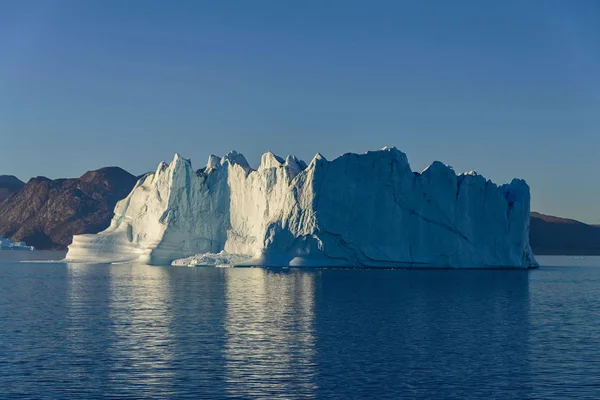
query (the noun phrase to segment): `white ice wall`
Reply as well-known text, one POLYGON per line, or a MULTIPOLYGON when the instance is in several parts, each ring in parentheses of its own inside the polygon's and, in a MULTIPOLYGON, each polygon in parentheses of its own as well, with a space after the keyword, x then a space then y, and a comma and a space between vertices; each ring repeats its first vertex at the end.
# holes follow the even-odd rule
POLYGON ((363 154, 347 154, 329 162, 318 154, 308 166, 294 157, 280 158, 271 153, 264 154, 258 170, 252 170, 241 154, 233 152, 222 158, 210 156, 206 167, 195 172, 189 161, 177 155, 170 164, 161 163, 156 172, 141 179, 127 198, 118 203, 111 226, 100 234, 76 236, 67 256, 71 260, 113 260, 138 259, 144 262, 162 264, 198 253, 217 253, 221 251, 255 257, 252 262, 264 265, 446 266, 461 267, 511 266, 524 267, 536 265, 528 243, 529 219, 529 188, 521 179, 499 187, 475 173, 456 175, 451 168, 436 162, 420 174, 412 172, 405 154, 393 147, 363 154))

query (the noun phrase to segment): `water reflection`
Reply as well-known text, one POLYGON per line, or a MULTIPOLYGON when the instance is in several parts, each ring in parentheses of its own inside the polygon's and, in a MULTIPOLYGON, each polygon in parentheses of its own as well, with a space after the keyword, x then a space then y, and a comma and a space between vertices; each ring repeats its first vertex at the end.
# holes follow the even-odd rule
MULTIPOLYGON (((110 280, 109 294, 110 300, 109 318, 112 337, 106 350, 108 354, 111 369, 107 384, 130 390, 132 394, 140 395, 138 388, 142 387, 149 393, 145 395, 169 395, 174 389, 174 377, 173 358, 174 338, 170 328, 172 323, 172 295, 167 272, 165 268, 136 265, 112 265, 109 272, 110 280), (135 386, 126 384, 135 381, 135 386)), ((128 395, 126 391, 120 393, 121 397, 128 395)))
POLYGON ((225 325, 226 329, 225 360, 226 388, 230 394, 247 398, 258 397, 290 396, 296 398, 313 396, 316 389, 314 377, 316 373, 315 368, 314 303, 315 273, 295 271, 291 272, 274 272, 263 269, 229 269, 226 274, 226 310, 225 325))
POLYGON ((219 268, 179 268, 171 267, 167 269, 173 297, 173 318, 171 330, 176 338, 174 352, 174 366, 177 376, 177 389, 178 397, 188 396, 195 399, 223 398, 225 391, 224 372, 225 368, 224 353, 226 334, 224 322, 225 314, 225 303, 226 271, 219 268))
POLYGON ((0 262, 0 392, 7 398, 235 398, 432 398, 454 399, 475 398, 530 399, 597 398, 599 307, 600 268, 582 267, 548 267, 533 271, 388 271, 336 270, 275 272, 259 269, 179 268, 132 265, 80 265, 0 262))
POLYGON ((106 343, 111 335, 106 326, 106 321, 109 315, 109 306, 110 279, 104 272, 105 266, 95 266, 83 264, 67 264, 68 283, 67 324, 65 345, 69 367, 65 369, 65 378, 68 382, 69 392, 73 395, 80 394, 79 390, 88 387, 99 387, 107 379, 108 375, 105 369, 97 369, 97 363, 107 362, 107 355, 103 347, 98 347, 96 343, 106 343))

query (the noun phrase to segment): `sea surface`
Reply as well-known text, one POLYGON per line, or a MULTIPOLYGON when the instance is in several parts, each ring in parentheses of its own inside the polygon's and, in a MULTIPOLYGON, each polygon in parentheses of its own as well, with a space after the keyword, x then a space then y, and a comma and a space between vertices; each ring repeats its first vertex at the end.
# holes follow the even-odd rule
POLYGON ((175 398, 208 399, 232 398, 413 399, 600 399, 600 257, 538 257, 543 267, 533 270, 371 270, 154 267, 134 264, 72 264, 30 261, 60 259, 61 253, 0 251, 0 398, 175 398))

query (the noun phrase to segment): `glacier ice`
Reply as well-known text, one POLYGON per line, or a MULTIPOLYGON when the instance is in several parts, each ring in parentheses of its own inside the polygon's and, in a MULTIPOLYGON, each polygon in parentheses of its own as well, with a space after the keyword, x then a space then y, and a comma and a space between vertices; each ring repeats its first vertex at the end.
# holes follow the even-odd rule
MULTIPOLYGON (((529 245, 530 188, 523 180, 515 179, 509 184, 498 186, 475 172, 457 175, 451 167, 436 161, 421 173, 413 172, 405 154, 395 148, 387 148, 360 154, 347 153, 330 162, 318 153, 308 165, 294 156, 281 158, 270 152, 264 154, 257 169, 253 170, 242 155, 234 151, 221 158, 211 154, 205 167, 195 171, 190 161, 176 154, 171 163, 160 163, 156 171, 141 178, 128 196, 117 204, 111 226, 101 233, 75 236, 67 255, 67 261, 116 261, 135 260, 151 264, 169 264, 175 260, 199 254, 236 255, 248 260, 242 264, 275 266, 446 267, 529 267, 537 265, 529 245)), ((191 261, 182 260, 174 264, 189 265, 191 261)), ((215 260, 210 255, 199 260, 215 260)))

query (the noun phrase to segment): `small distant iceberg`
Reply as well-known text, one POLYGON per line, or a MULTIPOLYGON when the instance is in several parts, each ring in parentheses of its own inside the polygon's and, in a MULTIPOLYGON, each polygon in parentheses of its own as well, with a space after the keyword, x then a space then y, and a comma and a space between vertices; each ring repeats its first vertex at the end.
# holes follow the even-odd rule
POLYGON ((234 266, 243 265, 248 262, 251 258, 250 256, 238 254, 232 254, 225 251, 221 251, 218 253, 208 253, 198 254, 190 257, 174 260, 171 265, 176 266, 188 266, 192 267, 211 266, 234 266))
POLYGON ((0 250, 25 250, 32 251, 36 249, 32 246, 28 246, 25 242, 14 242, 11 240, 7 238, 0 237, 0 250))

